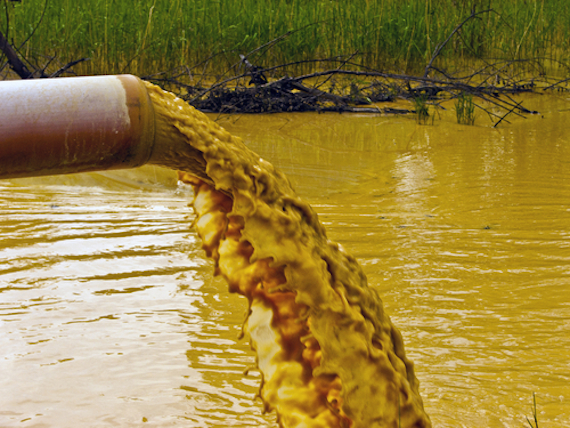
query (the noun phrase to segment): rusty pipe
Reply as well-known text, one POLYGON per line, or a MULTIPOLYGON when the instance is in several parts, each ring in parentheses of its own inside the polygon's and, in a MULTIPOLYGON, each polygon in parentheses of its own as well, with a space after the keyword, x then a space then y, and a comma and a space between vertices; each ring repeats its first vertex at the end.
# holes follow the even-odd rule
POLYGON ((170 151, 163 147, 165 142, 155 142, 155 120, 152 102, 143 82, 137 77, 129 75, 104 76, 8 81, 0 82, 0 178, 13 178, 130 168, 148 163, 176 168, 171 159, 164 159, 170 151))

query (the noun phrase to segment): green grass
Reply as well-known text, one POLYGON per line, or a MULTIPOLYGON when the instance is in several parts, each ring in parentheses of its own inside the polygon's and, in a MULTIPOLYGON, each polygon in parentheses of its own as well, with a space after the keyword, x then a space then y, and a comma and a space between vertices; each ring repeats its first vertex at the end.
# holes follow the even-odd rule
POLYGON ((429 107, 427 102, 427 98, 425 95, 421 95, 413 99, 413 103, 415 111, 417 123, 421 124, 426 125, 430 116, 429 111, 429 107))
MULTIPOLYGON (((290 35, 270 48, 258 50, 250 59, 254 64, 267 67, 285 63, 355 54, 351 61, 385 71, 422 72, 434 50, 475 7, 477 11, 493 10, 469 21, 451 40, 434 63, 436 67, 461 66, 482 58, 494 58, 507 60, 536 59, 527 66, 544 69, 569 60, 570 4, 567 0, 530 0, 524 1, 480 0, 211 0, 142 0, 135 2, 120 0, 30 0, 12 2, 0 1, 0 29, 17 48, 28 39, 21 52, 41 67, 53 56, 60 65, 85 56, 92 59, 76 67, 83 74, 121 73, 126 72, 143 75, 169 70, 182 66, 194 67, 191 72, 223 72, 239 62, 239 54, 245 54, 291 30, 290 35)), ((307 63, 290 68, 291 72, 313 71, 315 66, 307 63)))
POLYGON ((470 125, 474 125, 475 119, 475 104, 473 100, 473 96, 470 94, 462 93, 456 98, 455 106, 457 121, 459 124, 470 125))
POLYGON ((537 413, 536 404, 536 396, 534 392, 533 393, 533 417, 534 425, 528 417, 526 419, 530 427, 531 428, 539 428, 537 413))

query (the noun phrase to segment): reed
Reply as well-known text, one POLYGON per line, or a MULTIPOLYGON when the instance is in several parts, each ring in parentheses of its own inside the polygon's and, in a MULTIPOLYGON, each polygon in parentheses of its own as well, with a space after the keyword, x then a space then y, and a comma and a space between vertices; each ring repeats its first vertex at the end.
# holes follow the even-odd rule
POLYGON ((528 417, 526 419, 530 428, 539 428, 537 413, 536 404, 536 396, 534 392, 533 393, 533 417, 534 425, 528 417))
POLYGON ((473 96, 470 94, 462 93, 456 98, 455 106, 457 121, 459 124, 470 125, 474 125, 475 119, 475 104, 473 100, 473 96))
MULTIPOLYGON (((429 111, 429 107, 427 101, 427 96, 421 95, 413 99, 413 104, 415 109, 416 119, 419 124, 426 125, 428 121, 430 116, 429 111)), ((433 123, 433 116, 432 118, 432 125, 433 123)))
MULTIPOLYGON (((437 66, 464 65, 483 58, 492 58, 518 61, 533 58, 527 67, 545 68, 569 61, 570 5, 566 0, 536 0, 508 2, 500 0, 354 0, 348 1, 300 0, 142 0, 135 2, 116 0, 28 0, 24 2, 9 2, 5 0, 0 3, 0 28, 17 47, 24 43, 22 53, 40 66, 55 56, 56 62, 65 63, 83 57, 92 58, 81 65, 80 72, 85 74, 126 73, 145 75, 182 66, 194 67, 191 72, 224 72, 239 63, 239 54, 245 54, 289 32, 289 36, 268 48, 257 51, 249 60, 257 65, 266 66, 316 59, 352 55, 351 62, 381 70, 419 72, 429 60, 434 50, 474 8, 478 11, 492 10, 468 22, 441 53, 436 62, 437 66)), ((304 63, 290 69, 297 72, 315 70, 315 63, 304 63)))

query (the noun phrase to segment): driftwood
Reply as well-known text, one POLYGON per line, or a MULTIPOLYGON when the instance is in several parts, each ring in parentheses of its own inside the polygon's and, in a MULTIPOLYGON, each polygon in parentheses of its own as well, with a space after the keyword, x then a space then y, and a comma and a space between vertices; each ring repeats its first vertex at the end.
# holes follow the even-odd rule
POLYGON ((0 50, 6 57, 7 61, 5 65, 0 65, 0 72, 7 64, 21 79, 48 78, 58 77, 69 71, 73 66, 81 62, 89 60, 89 58, 83 58, 72 61, 64 65, 54 72, 52 73, 46 73, 47 67, 56 57, 51 57, 43 68, 34 67, 32 72, 24 63, 18 54, 16 50, 8 41, 1 31, 0 33, 0 50))
POLYGON ((252 88, 238 87, 231 89, 219 87, 207 91, 208 96, 194 97, 191 101, 194 106, 203 111, 229 113, 237 112, 260 113, 287 112, 327 111, 344 112, 373 112, 378 113, 382 110, 376 107, 362 108, 355 105, 370 104, 370 101, 363 98, 352 98, 348 96, 342 96, 302 84, 299 80, 288 77, 284 77, 275 81, 258 85, 252 88))
POLYGON ((33 75, 26 66, 20 59, 18 55, 14 49, 8 42, 1 31, 0 33, 0 49, 6 57, 9 65, 20 78, 25 79, 33 78, 33 75))
POLYGON ((379 107, 379 103, 393 101, 398 98, 412 101, 418 100, 437 107, 443 101, 467 95, 481 101, 474 106, 488 113, 496 125, 507 121, 506 117, 511 114, 520 115, 534 113, 512 99, 511 95, 534 91, 537 87, 535 80, 518 81, 503 74, 493 77, 492 73, 499 67, 507 68, 508 64, 497 64, 472 73, 462 78, 453 76, 432 66, 431 70, 440 74, 443 78, 425 77, 368 70, 356 70, 357 65, 343 60, 343 66, 354 68, 350 70, 338 68, 293 77, 287 76, 271 79, 266 76, 291 64, 266 68, 255 66, 248 60, 244 72, 218 81, 208 87, 191 85, 180 80, 196 79, 186 68, 183 72, 162 73, 144 78, 175 91, 193 106, 205 112, 222 113, 328 112, 384 114, 416 114, 415 109, 396 109, 389 107, 379 107), (502 115, 486 109, 483 105, 498 107, 506 113, 502 115), (339 82, 345 83, 345 87, 339 87, 339 82), (353 83, 346 84, 351 78, 353 83))

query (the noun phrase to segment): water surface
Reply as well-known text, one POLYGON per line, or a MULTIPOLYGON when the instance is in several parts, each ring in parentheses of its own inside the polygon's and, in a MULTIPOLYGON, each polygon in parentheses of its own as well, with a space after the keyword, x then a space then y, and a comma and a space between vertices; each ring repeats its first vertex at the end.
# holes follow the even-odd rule
MULTIPOLYGON (((315 207, 330 236, 357 257, 405 339, 407 350, 415 364, 425 405, 436 427, 524 427, 532 413, 532 394, 536 393, 539 424, 551 428, 570 427, 570 102, 566 98, 533 96, 524 100, 527 107, 541 112, 492 129, 481 112, 474 127, 455 125, 450 112, 443 112, 431 126, 418 125, 413 118, 360 115, 313 114, 215 117, 226 129, 243 137, 251 148, 286 172, 300 194, 315 207)), ((238 341, 246 300, 227 293, 225 283, 215 278, 191 226, 190 189, 178 184, 171 172, 146 166, 140 170, 5 181, 0 182, 0 422, 1 427, 168 427, 276 427, 273 415, 263 415, 261 405, 254 399, 260 379, 253 367, 254 357, 245 340, 238 341)))

